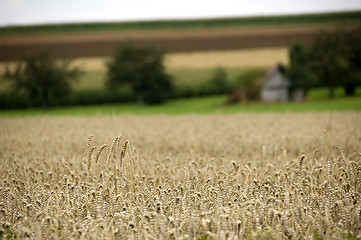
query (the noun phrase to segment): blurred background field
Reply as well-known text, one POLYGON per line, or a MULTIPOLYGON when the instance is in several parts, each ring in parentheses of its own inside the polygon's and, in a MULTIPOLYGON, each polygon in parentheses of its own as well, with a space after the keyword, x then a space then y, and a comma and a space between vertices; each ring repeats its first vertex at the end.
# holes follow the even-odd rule
MULTIPOLYGON (((169 74, 173 76, 176 84, 204 81, 210 78, 214 68, 221 66, 225 68, 230 79, 234 80, 244 69, 257 68, 261 68, 268 69, 278 63, 288 63, 288 52, 287 48, 282 47, 280 48, 264 48, 218 51, 193 52, 187 53, 170 53, 165 55, 165 66, 169 74)), ((73 64, 78 66, 85 72, 80 77, 78 81, 74 84, 75 90, 84 89, 98 89, 104 87, 104 83, 106 76, 106 63, 109 59, 106 57, 93 57, 89 58, 75 58, 73 64)), ((6 66, 14 67, 14 63, 0 63, 0 73, 4 72, 6 66)), ((3 79, 0 83, 0 91, 7 91, 9 86, 3 79)))
MULTIPOLYGON (((53 104, 57 106, 100 104, 112 104, 135 101, 134 94, 131 89, 126 87, 110 94, 105 87, 105 83, 107 76, 106 64, 115 48, 122 42, 130 40, 136 45, 140 46, 151 42, 165 51, 164 64, 166 72, 171 76, 176 89, 173 98, 182 98, 212 96, 219 95, 219 99, 225 99, 240 83, 242 77, 253 71, 258 76, 256 80, 259 85, 267 72, 278 64, 287 66, 289 62, 289 47, 296 42, 309 45, 314 41, 314 35, 321 30, 354 29, 361 23, 361 11, 352 12, 260 17, 167 21, 128 22, 118 23, 90 23, 23 26, 12 26, 0 28, 0 74, 4 73, 6 65, 13 69, 22 56, 44 49, 49 50, 52 56, 56 58, 68 57, 73 60, 72 65, 80 67, 82 73, 72 85, 74 90, 71 97, 65 101, 58 101, 53 104), (209 83, 218 67, 224 70, 226 77, 225 86, 218 90, 209 83)), ((4 108, 27 107, 22 97, 13 97, 10 93, 11 85, 0 76, 0 92, 4 108)), ((319 101, 327 99, 327 90, 323 88, 311 89, 307 92, 307 101, 319 101)), ((336 97, 341 99, 345 95, 343 89, 337 89, 336 97)), ((359 88, 354 96, 359 97, 359 88)))
POLYGON ((69 57, 73 58, 106 56, 111 55, 121 41, 131 40, 139 45, 151 42, 159 46, 169 53, 180 52, 226 50, 235 50, 253 48, 278 47, 288 47, 296 41, 308 44, 313 41, 313 35, 321 29, 328 30, 340 28, 351 28, 357 26, 361 20, 361 11, 352 11, 350 12, 330 13, 253 17, 223 18, 188 20, 171 20, 157 21, 88 23, 60 24, 0 27, 0 61, 19 60, 24 53, 28 54, 43 48, 48 48, 54 57, 69 57))

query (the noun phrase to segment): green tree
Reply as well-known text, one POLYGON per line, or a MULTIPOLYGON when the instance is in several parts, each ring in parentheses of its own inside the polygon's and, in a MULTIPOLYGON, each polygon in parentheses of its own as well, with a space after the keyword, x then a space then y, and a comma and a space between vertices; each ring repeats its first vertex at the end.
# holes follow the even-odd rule
POLYGON ((356 87, 361 85, 361 27, 350 31, 344 35, 345 40, 345 44, 348 48, 347 49, 347 63, 348 63, 345 77, 343 79, 343 85, 345 88, 346 95, 354 95, 356 87))
POLYGON ((344 71, 343 67, 345 50, 345 46, 342 45, 342 41, 340 33, 338 33, 323 31, 316 35, 315 41, 311 48, 310 61, 310 69, 317 75, 321 82, 329 88, 329 97, 332 98, 334 97, 334 90, 336 86, 340 83, 342 77, 344 77, 342 73, 344 71))
POLYGON ((163 62, 164 56, 163 52, 158 48, 152 45, 150 45, 139 47, 134 46, 130 41, 121 45, 115 53, 111 60, 107 63, 108 73, 106 84, 109 89, 114 89, 125 86, 130 86, 133 90, 136 96, 139 105, 143 105, 145 103, 161 103, 171 96, 173 89, 172 78, 166 74, 163 62))
POLYGON ((289 55, 290 64, 287 74, 291 81, 291 90, 298 88, 308 88, 320 86, 327 86, 329 89, 329 97, 333 99, 335 87, 341 86, 345 88, 346 95, 353 95, 357 86, 361 85, 361 31, 360 27, 356 29, 331 31, 322 31, 315 35, 314 43, 308 48, 299 44, 295 44, 290 48, 289 55))
POLYGON ((49 106, 50 100, 56 98, 61 99, 67 96, 71 90, 71 81, 76 79, 81 72, 78 68, 70 66, 71 62, 70 60, 56 60, 51 58, 48 52, 45 51, 39 52, 33 55, 26 56, 21 63, 20 61, 12 71, 8 66, 6 69, 3 77, 11 81, 14 90, 22 92, 28 96, 30 101, 34 104, 41 102, 45 111, 49 106))
POLYGON ((289 51, 289 66, 285 73, 290 80, 291 84, 290 83, 290 88, 291 92, 297 89, 304 89, 306 90, 310 88, 315 87, 319 85, 317 78, 309 69, 310 55, 309 50, 301 44, 297 43, 292 45, 289 51))
POLYGON ((309 66, 311 71, 315 73, 322 84, 328 86, 329 90, 329 97, 334 98, 334 88, 338 86, 343 86, 347 95, 352 95, 356 86, 361 84, 361 66, 360 62, 361 56, 361 51, 360 46, 361 38, 360 29, 354 30, 341 30, 330 32, 323 31, 316 35, 315 41, 310 50, 310 61, 309 66))

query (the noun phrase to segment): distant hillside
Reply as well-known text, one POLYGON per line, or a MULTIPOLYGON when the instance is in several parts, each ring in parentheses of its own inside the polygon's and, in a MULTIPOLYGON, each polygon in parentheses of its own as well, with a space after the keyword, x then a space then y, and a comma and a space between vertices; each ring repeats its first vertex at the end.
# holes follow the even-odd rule
POLYGON ((42 50, 49 50, 53 56, 59 58, 66 57, 70 58, 108 56, 113 53, 120 43, 129 40, 138 45, 153 43, 168 52, 180 52, 226 50, 252 48, 275 47, 288 47, 296 42, 307 44, 312 43, 315 34, 321 30, 334 30, 340 28, 355 28, 361 24, 361 11, 355 12, 284 16, 237 18, 212 19, 171 21, 156 21, 109 23, 62 24, 56 25, 18 26, 0 28, 0 61, 8 61, 19 60, 25 55, 42 50))
POLYGON ((355 11, 353 12, 325 13, 315 14, 290 15, 272 16, 245 17, 223 18, 203 19, 181 20, 169 20, 147 21, 112 22, 75 23, 67 24, 29 25, 31 26, 14 26, 0 27, 0 35, 17 34, 55 33, 76 32, 111 31, 145 30, 164 29, 188 29, 211 28, 240 27, 259 26, 263 26, 311 24, 325 24, 330 23, 334 24, 353 23, 361 23, 361 11, 355 11))

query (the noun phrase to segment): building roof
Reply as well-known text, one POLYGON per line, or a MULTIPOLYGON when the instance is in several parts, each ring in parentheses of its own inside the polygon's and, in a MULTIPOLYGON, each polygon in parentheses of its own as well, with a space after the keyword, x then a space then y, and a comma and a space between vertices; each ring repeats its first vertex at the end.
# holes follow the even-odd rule
POLYGON ((264 87, 268 87, 267 85, 271 86, 272 87, 284 87, 289 85, 289 82, 285 75, 284 76, 286 69, 283 65, 279 64, 277 65, 269 70, 266 74, 263 81, 262 86, 264 87), (278 81, 276 81, 274 80, 277 75, 279 75, 278 81), (269 82, 273 79, 273 83, 269 82))

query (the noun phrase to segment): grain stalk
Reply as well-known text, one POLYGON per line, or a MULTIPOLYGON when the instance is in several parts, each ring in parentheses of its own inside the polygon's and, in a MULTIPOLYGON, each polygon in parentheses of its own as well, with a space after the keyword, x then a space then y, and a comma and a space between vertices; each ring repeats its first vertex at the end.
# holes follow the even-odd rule
POLYGON ((95 159, 95 163, 97 163, 100 156, 102 152, 108 145, 107 144, 103 144, 99 149, 97 152, 95 159))

